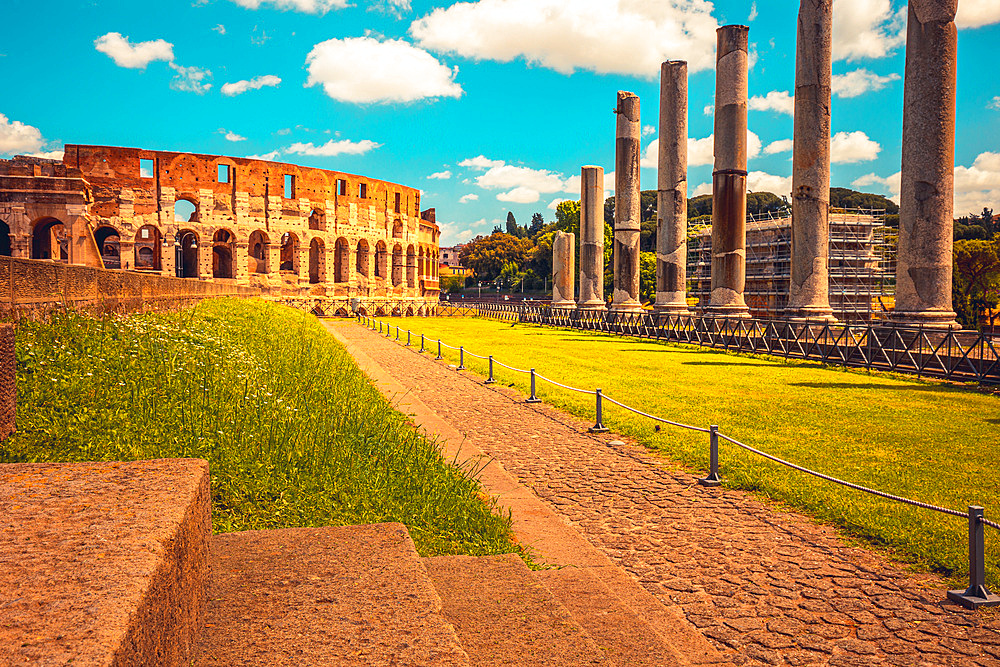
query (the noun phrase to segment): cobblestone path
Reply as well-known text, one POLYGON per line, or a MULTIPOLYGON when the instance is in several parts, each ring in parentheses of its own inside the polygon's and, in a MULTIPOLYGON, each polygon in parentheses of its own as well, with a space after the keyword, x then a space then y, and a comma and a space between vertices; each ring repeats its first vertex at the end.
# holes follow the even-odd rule
POLYGON ((911 575, 869 551, 847 546, 833 529, 818 525, 800 515, 779 511, 740 491, 698 487, 696 476, 613 434, 593 435, 585 431, 589 424, 543 404, 527 404, 511 390, 483 385, 480 377, 463 373, 356 325, 339 328, 345 337, 364 345, 366 352, 420 400, 510 472, 667 605, 680 606, 689 621, 736 661, 748 664, 907 665, 1000 665, 1000 614, 995 610, 968 611, 945 601, 945 584, 933 575, 911 575))

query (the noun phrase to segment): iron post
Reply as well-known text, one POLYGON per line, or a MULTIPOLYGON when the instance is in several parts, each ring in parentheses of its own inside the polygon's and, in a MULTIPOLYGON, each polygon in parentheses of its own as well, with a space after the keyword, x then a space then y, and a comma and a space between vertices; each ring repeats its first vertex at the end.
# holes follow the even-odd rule
POLYGON ((526 402, 531 403, 537 403, 542 401, 536 396, 536 390, 535 369, 531 367, 530 372, 530 396, 526 402))
POLYGON ((707 477, 697 481, 703 486, 712 487, 718 486, 722 483, 718 473, 718 450, 719 442, 717 425, 710 425, 710 470, 707 477))
POLYGON ((411 346, 411 332, 409 329, 407 332, 407 339, 406 346, 411 346))
POLYGON ((489 354, 488 358, 489 366, 489 375, 484 384, 491 384, 495 382, 493 371, 493 356, 489 354))
POLYGON ((419 352, 421 353, 425 352, 425 335, 421 333, 421 344, 419 352))
POLYGON ((465 370, 464 361, 464 346, 460 346, 459 350, 460 354, 459 364, 456 370, 465 370))
POLYGON ((397 325, 396 328, 396 333, 395 340, 398 341, 399 341, 400 328, 397 325))
POLYGON ((443 359, 442 352, 442 346, 441 341, 439 338, 437 341, 437 355, 436 360, 439 360, 443 359))
POLYGON ((602 391, 599 387, 595 392, 596 398, 596 418, 595 425, 587 430, 592 433, 602 433, 610 431, 603 424, 602 395, 602 391))
POLYGON ((986 587, 985 575, 984 516, 984 508, 977 506, 968 506, 969 569, 969 587, 964 591, 960 590, 948 590, 947 598, 968 609, 975 609, 979 607, 1000 606, 1000 596, 992 594, 986 587))

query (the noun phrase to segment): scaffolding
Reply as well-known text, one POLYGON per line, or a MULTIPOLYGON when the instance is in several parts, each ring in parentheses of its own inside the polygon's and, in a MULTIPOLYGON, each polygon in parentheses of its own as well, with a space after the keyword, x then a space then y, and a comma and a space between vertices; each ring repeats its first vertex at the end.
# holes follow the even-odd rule
MULTIPOLYGON (((884 319, 893 306, 895 264, 891 230, 884 225, 884 209, 831 209, 829 216, 829 300, 837 320, 870 322, 884 319)), ((782 318, 788 303, 791 261, 791 213, 786 209, 757 216, 748 215, 746 241, 746 282, 744 297, 753 317, 782 318)), ((711 226, 700 226, 689 231, 688 252, 689 295, 698 299, 696 310, 703 310, 711 298, 711 226)))

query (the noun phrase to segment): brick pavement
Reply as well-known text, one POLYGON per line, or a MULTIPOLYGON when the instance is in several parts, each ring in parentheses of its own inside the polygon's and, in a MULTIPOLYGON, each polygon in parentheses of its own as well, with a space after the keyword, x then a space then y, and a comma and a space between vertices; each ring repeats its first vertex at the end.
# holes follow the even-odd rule
POLYGON ((780 511, 741 491, 698 487, 695 475, 614 434, 587 434, 589 424, 543 404, 525 404, 522 396, 507 388, 483 385, 479 376, 463 373, 356 325, 338 328, 343 337, 360 344, 379 365, 444 420, 491 456, 667 606, 680 606, 689 622, 737 661, 749 664, 906 665, 1000 665, 1000 614, 995 610, 968 611, 945 601, 945 583, 935 575, 907 573, 874 552, 847 546, 835 531, 794 513, 780 511))

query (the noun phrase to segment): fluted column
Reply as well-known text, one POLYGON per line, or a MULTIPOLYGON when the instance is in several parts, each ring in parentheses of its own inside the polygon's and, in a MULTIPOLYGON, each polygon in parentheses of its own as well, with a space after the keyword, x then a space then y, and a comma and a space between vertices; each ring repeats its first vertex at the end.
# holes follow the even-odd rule
POLYGON ((794 141, 792 181, 791 274, 787 316, 807 321, 834 321, 829 299, 829 220, 832 24, 832 0, 801 0, 798 19, 794 121, 794 141))
POLYGON ((613 248, 613 290, 611 310, 615 312, 636 312, 642 310, 639 298, 640 193, 640 141, 641 131, 639 98, 631 92, 619 91, 617 109, 615 192, 615 222, 613 248))
POLYGON ((899 233, 897 256, 895 310, 892 316, 897 322, 946 329, 959 329, 952 303, 954 150, 956 95, 956 62, 957 30, 954 22, 958 0, 910 0, 908 10, 904 96, 899 233))
POLYGON ((602 311, 606 309, 604 295, 604 170, 600 166, 583 166, 581 174, 580 239, 579 297, 577 306, 581 310, 593 310, 602 311))
POLYGON ((656 299, 654 311, 672 314, 688 314, 686 295, 687 189, 687 61, 668 61, 661 64, 660 109, 658 156, 656 299))
POLYGON ((553 291, 551 306, 555 308, 575 308, 574 293, 574 262, 575 234, 556 231, 553 243, 553 291))
POLYGON ((743 295, 745 284, 747 137, 748 72, 748 26, 730 25, 719 28, 717 32, 717 61, 714 152, 712 234, 712 290, 708 314, 733 317, 746 317, 750 314, 743 295))

